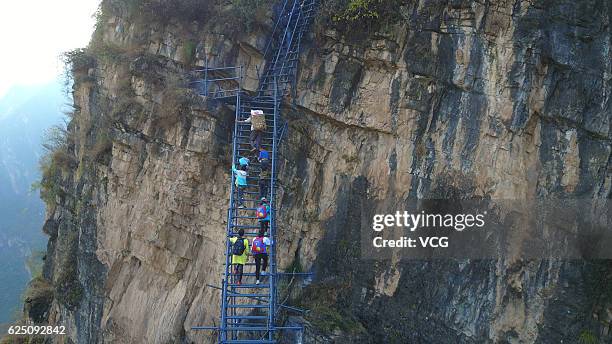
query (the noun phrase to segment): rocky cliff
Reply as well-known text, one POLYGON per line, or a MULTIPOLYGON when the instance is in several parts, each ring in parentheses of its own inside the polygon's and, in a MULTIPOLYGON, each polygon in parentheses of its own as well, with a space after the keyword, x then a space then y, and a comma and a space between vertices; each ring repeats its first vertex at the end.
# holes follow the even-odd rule
MULTIPOLYGON (((593 340, 612 343, 611 265, 604 261, 529 260, 507 257, 492 260, 374 261, 360 255, 359 237, 372 223, 364 214, 401 209, 412 200, 447 197, 527 200, 542 197, 611 198, 611 35, 612 5, 607 1, 422 1, 405 1, 368 22, 368 29, 352 30, 325 19, 327 6, 304 46, 293 106, 289 99, 283 112, 289 123, 288 136, 282 147, 279 267, 313 271, 312 281, 289 283, 289 300, 312 311, 303 317, 290 316, 286 321, 306 324, 303 342, 478 343, 554 343, 593 340)), ((45 230, 50 237, 44 275, 54 285, 54 299, 46 313, 50 323, 68 325, 68 343, 163 343, 212 341, 212 334, 192 332, 191 325, 217 323, 219 293, 205 284, 217 285, 221 279, 233 120, 232 109, 193 94, 185 78, 194 65, 244 65, 247 71, 246 88, 254 90, 272 20, 268 2, 259 2, 258 15, 237 29, 236 8, 179 1, 175 7, 166 3, 108 0, 102 2, 98 27, 88 50, 72 53, 75 110, 65 148, 55 159, 63 165, 46 173, 48 206, 45 230)))

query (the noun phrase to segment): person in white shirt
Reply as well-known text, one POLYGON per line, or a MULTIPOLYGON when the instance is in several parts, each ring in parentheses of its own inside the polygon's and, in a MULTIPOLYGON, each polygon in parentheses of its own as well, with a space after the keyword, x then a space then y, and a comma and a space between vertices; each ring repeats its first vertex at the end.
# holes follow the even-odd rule
POLYGON ((251 131, 249 139, 250 143, 252 147, 252 152, 257 152, 261 146, 261 141, 263 136, 263 132, 260 130, 256 130, 252 122, 253 122, 252 119, 253 113, 258 110, 253 110, 252 109, 251 114, 247 119, 243 121, 239 121, 239 123, 251 123, 251 131))

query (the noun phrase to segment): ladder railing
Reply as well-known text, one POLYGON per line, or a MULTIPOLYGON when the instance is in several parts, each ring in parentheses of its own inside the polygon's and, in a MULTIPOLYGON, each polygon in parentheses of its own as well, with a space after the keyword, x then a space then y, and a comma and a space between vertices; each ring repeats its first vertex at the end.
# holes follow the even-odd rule
POLYGON ((289 13, 280 13, 279 22, 282 18, 287 17, 287 22, 282 31, 282 36, 273 38, 268 42, 268 46, 276 46, 275 52, 270 60, 266 58, 267 63, 260 78, 260 85, 259 90, 260 94, 265 94, 270 91, 270 86, 272 82, 272 78, 276 76, 279 89, 287 91, 285 88, 290 84, 295 84, 296 69, 301 45, 301 40, 309 26, 316 10, 316 1, 312 0, 294 0, 290 6, 289 13))
POLYGON ((279 17, 275 22, 275 24, 273 28, 272 33, 266 45, 266 47, 264 51, 264 60, 267 61, 269 56, 268 54, 272 51, 270 50, 273 45, 275 36, 276 36, 277 30, 279 29, 279 25, 281 21, 282 16, 284 13, 287 6, 288 0, 283 0, 283 5, 279 13, 279 17))
MULTIPOLYGON (((226 341, 227 332, 222 329, 227 322, 227 304, 228 292, 227 284, 231 277, 232 257, 229 253, 231 253, 231 242, 226 238, 225 258, 226 258, 223 280, 221 314, 221 321, 222 331, 220 331, 220 342, 226 341)), ((233 171, 230 178, 230 207, 228 210, 228 217, 226 233, 229 235, 232 231, 233 226, 236 216, 231 214, 236 210, 232 208, 235 203, 235 195, 236 189, 234 181, 233 171)), ((235 118, 234 129, 234 138, 238 136, 238 121, 240 117, 242 105, 241 102, 241 92, 237 92, 236 95, 235 118)), ((237 164, 237 148, 238 144, 236 139, 234 139, 232 145, 232 164, 237 164)))
POLYGON ((208 60, 206 60, 204 68, 192 70, 192 81, 189 82, 190 86, 196 90, 200 95, 216 99, 226 99, 236 97, 241 91, 241 85, 243 77, 243 66, 218 67, 214 68, 208 67, 208 60))
POLYGON ((273 126, 274 126, 272 138, 273 142, 272 147, 271 176, 271 180, 269 188, 270 212, 269 236, 273 241, 273 245, 270 246, 269 258, 271 275, 269 278, 270 288, 269 317, 269 324, 274 324, 275 308, 275 302, 274 298, 276 293, 276 245, 276 220, 275 186, 276 178, 277 148, 277 121, 279 108, 278 103, 278 90, 275 82, 274 91, 274 101, 273 126))

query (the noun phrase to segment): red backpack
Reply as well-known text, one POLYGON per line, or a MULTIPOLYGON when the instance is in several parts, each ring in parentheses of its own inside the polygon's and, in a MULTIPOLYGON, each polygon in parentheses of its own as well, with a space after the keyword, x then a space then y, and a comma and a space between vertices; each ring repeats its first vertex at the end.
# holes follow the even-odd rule
POLYGON ((263 237, 257 237, 253 240, 252 244, 252 248, 251 250, 253 254, 265 254, 267 253, 267 249, 263 237))
POLYGON ((265 204, 263 205, 261 205, 257 208, 256 215, 258 219, 265 219, 267 216, 267 208, 265 204))

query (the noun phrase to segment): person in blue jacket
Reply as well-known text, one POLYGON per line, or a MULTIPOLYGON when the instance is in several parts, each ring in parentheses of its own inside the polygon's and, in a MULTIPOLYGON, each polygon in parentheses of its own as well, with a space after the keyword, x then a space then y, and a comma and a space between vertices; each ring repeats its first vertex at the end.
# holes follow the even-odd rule
POLYGON ((245 167, 248 172, 250 160, 249 159, 245 157, 241 157, 239 160, 239 164, 241 167, 245 167))
POLYGON ((232 164, 232 171, 235 177, 235 185, 237 190, 238 196, 238 200, 239 208, 244 208, 244 191, 247 186, 247 172, 245 166, 240 166, 237 168, 232 164))

